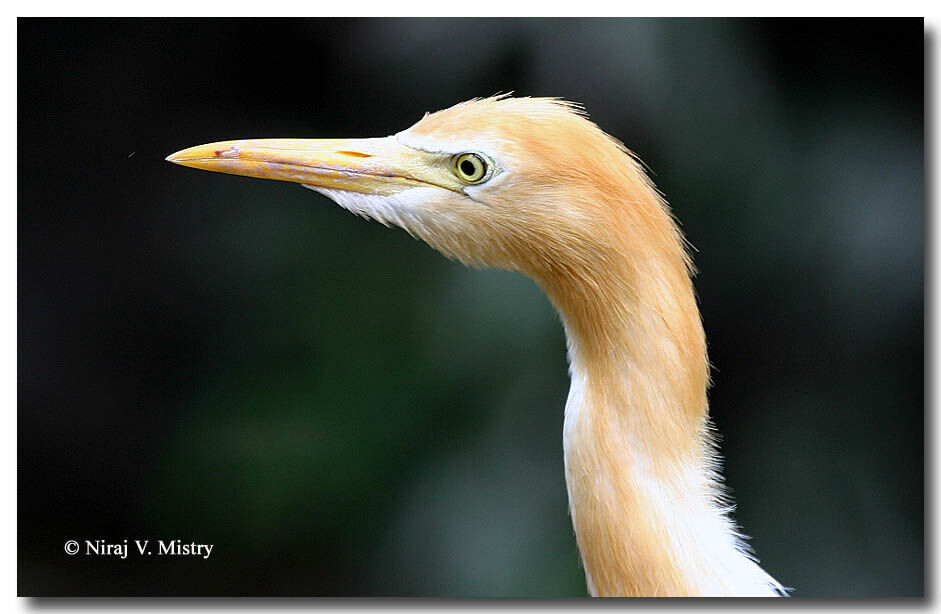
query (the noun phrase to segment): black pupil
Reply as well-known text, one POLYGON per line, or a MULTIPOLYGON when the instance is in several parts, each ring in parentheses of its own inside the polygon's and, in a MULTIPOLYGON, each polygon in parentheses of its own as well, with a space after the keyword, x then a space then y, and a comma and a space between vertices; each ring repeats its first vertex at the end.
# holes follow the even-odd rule
POLYGON ((474 176, 476 171, 475 165, 469 159, 465 159, 460 163, 460 167, 463 173, 468 176, 474 176))

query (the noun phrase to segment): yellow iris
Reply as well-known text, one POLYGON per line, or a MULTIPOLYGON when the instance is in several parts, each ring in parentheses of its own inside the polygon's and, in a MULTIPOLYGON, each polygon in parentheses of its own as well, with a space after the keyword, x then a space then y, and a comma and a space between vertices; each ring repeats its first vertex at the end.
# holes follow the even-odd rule
POLYGON ((455 174, 464 181, 470 183, 476 183, 482 181, 487 175, 487 166, 482 157, 474 153, 466 153, 458 155, 454 159, 453 166, 455 174))

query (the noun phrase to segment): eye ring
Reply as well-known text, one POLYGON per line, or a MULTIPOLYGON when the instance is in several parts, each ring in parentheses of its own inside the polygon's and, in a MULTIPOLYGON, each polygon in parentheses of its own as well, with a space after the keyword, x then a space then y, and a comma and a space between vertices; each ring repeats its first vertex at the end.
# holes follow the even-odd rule
POLYGON ((489 178, 490 172, 489 166, 485 158, 478 154, 469 152, 460 154, 454 157, 452 163, 453 172, 463 181, 472 184, 480 183, 489 178))

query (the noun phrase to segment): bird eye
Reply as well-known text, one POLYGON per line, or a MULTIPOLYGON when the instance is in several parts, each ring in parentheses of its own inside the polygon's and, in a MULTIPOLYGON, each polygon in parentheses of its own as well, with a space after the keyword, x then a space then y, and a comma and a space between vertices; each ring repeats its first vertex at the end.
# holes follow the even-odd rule
POLYGON ((488 174, 488 167, 485 161, 480 155, 473 153, 465 153, 459 155, 454 158, 453 165, 454 171, 461 180, 470 183, 478 183, 484 180, 488 174))

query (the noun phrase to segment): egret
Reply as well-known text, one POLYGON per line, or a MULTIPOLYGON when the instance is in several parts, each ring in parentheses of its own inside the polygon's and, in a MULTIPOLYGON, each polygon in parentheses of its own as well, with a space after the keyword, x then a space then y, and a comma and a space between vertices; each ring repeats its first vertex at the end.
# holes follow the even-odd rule
POLYGON ((704 332, 692 285, 693 267, 683 237, 669 209, 636 158, 625 146, 592 123, 580 106, 560 99, 499 96, 471 100, 425 116, 410 128, 382 139, 258 139, 225 141, 188 148, 166 158, 173 163, 210 171, 295 182, 322 194, 355 214, 403 229, 445 255, 467 265, 496 267, 529 275, 543 289, 561 317, 566 335, 571 385, 564 411, 563 448, 569 509, 589 591, 594 596, 780 596, 786 590, 760 567, 730 516, 731 505, 722 487, 718 454, 708 413, 709 366, 704 332))

